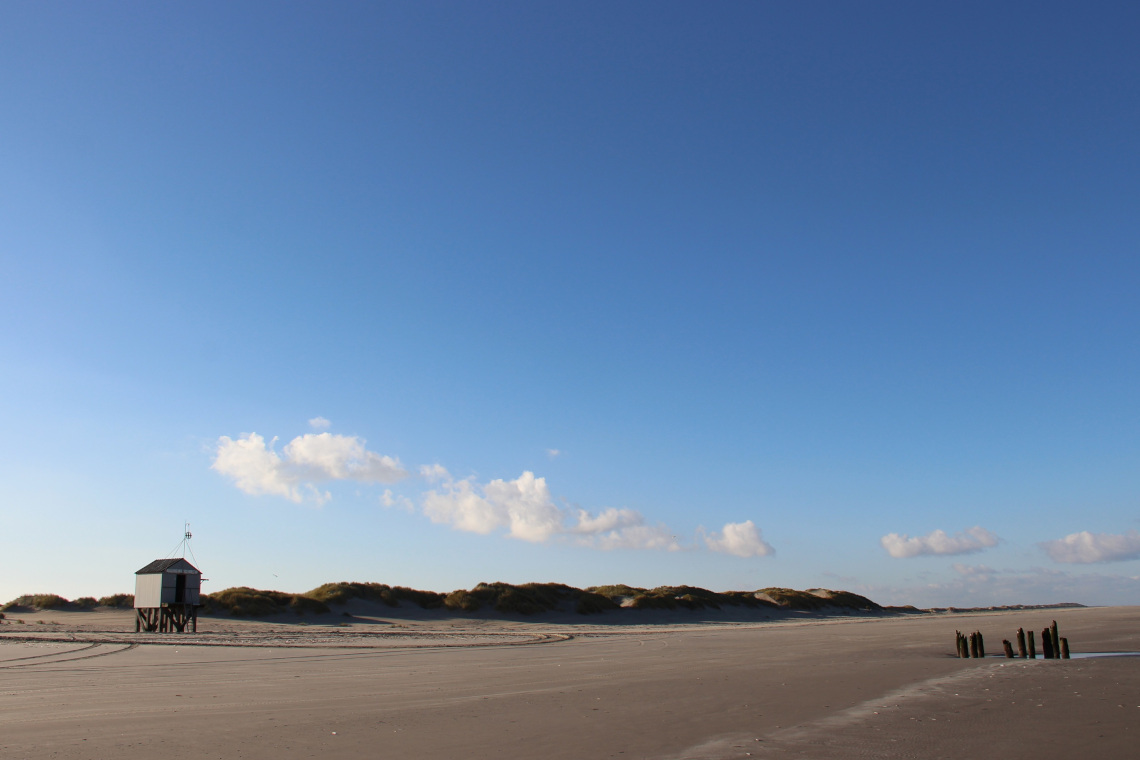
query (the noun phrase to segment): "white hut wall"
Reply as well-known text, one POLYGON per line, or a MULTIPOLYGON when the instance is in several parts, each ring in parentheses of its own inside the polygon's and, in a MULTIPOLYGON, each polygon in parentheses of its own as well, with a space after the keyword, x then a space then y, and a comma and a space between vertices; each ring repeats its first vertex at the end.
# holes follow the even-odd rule
POLYGON ((136 582, 134 604, 134 608, 152 608, 161 606, 163 594, 163 574, 152 573, 136 575, 136 582))

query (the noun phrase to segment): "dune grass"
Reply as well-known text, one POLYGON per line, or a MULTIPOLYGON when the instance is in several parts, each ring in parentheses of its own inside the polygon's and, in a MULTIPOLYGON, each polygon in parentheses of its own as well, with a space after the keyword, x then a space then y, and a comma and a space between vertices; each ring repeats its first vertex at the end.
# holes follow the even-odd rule
POLYGON ((304 595, 275 591, 260 590, 247 587, 235 587, 201 597, 206 612, 213 613, 225 611, 236 617, 258 617, 290 612, 300 615, 329 613, 331 609, 324 602, 304 595))
POLYGON ((325 603, 342 605, 353 599, 381 602, 391 607, 399 607, 402 602, 407 602, 425 609, 436 609, 444 605, 445 595, 435 592, 417 590, 399 586, 394 587, 377 583, 340 582, 324 584, 304 594, 308 597, 325 603))
MULTIPOLYGON (((301 615, 330 613, 332 605, 342 606, 355 599, 381 603, 389 607, 415 606, 425 610, 444 609, 461 613, 491 611, 510 616, 530 616, 556 612, 574 612, 584 615, 599 614, 623 608, 637 610, 718 610, 726 607, 767 608, 801 611, 823 611, 831 609, 877 612, 884 609, 865 597, 850 592, 815 589, 805 591, 776 587, 752 591, 716 592, 693 586, 662 586, 651 589, 618 584, 579 588, 557 583, 529 583, 517 585, 502 582, 480 583, 470 589, 458 589, 446 594, 378 583, 330 582, 302 594, 237 587, 201 596, 205 613, 226 613, 238 617, 257 617, 287 613, 301 615)), ((26 594, 3 605, 2 610, 89 610, 97 607, 127 609, 133 607, 134 597, 130 594, 116 594, 100 598, 82 597, 72 602, 55 594, 26 594)))
POLYGON ((114 594, 102 597, 98 601, 98 606, 103 607, 121 609, 129 609, 134 607, 134 594, 114 594))
POLYGON ((849 592, 824 589, 814 589, 806 591, 774 587, 763 589, 759 592, 770 598, 780 607, 796 610, 821 610, 829 607, 865 611, 882 611, 881 606, 865 597, 849 592))
POLYGON ((42 593, 22 595, 0 606, 0 610, 60 610, 83 611, 93 610, 99 607, 120 608, 133 608, 134 595, 129 594, 118 594, 97 599, 93 597, 81 597, 71 601, 59 595, 42 593))
POLYGON ((64 609, 70 606, 70 602, 65 598, 55 594, 24 594, 3 605, 2 610, 29 610, 64 609))

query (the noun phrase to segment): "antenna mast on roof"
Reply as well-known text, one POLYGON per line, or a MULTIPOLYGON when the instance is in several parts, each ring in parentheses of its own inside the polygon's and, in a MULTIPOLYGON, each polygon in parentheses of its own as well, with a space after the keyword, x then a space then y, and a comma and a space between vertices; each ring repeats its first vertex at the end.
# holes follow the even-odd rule
POLYGON ((198 563, 190 545, 190 539, 193 537, 190 529, 190 522, 184 523, 184 534, 181 541, 170 554, 171 558, 181 550, 182 559, 186 557, 188 551, 195 564, 198 563))

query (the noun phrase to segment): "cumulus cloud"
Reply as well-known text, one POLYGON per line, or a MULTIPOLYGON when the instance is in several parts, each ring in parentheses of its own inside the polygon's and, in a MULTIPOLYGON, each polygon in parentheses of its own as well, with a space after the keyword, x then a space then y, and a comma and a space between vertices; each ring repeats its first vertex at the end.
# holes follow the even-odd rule
POLYGON ((494 480, 480 487, 470 479, 448 480, 438 489, 424 493, 423 511, 433 522, 447 524, 464 531, 486 534, 504 527, 509 536, 533 542, 543 542, 560 529, 561 515, 551 498, 545 479, 527 471, 513 481, 494 480))
POLYGON ((218 446, 212 469, 232 479, 240 490, 253 495, 279 495, 296 502, 301 502, 301 494, 297 487, 297 480, 286 471, 283 461, 271 447, 274 439, 268 448, 263 437, 254 432, 235 440, 223 435, 219 439, 218 446))
POLYGON ((952 536, 940 529, 923 536, 911 537, 904 534, 890 533, 881 538, 880 543, 890 556, 897 558, 908 558, 925 555, 958 555, 974 553, 997 545, 1000 539, 994 534, 978 525, 952 536))
POLYGON ((309 420, 308 423, 313 429, 320 430, 326 430, 331 426, 331 422, 327 419, 321 416, 318 416, 309 420))
POLYGON ((740 557, 761 557, 771 555, 774 551, 773 547, 763 540, 760 531, 750 519, 740 523, 727 523, 719 534, 715 532, 705 536, 705 542, 709 549, 715 552, 724 553, 740 557))
POLYGON ((644 519, 642 515, 634 510, 627 509, 608 508, 596 515, 582 509, 577 510, 573 532, 589 535, 596 535, 618 531, 631 527, 644 524, 644 519))
POLYGON ((420 476, 427 480, 432 481, 438 481, 451 478, 448 470, 438 463, 430 465, 421 465, 419 469, 420 476))
POLYGON ((408 474, 396 459, 366 450, 364 439, 327 433, 307 434, 295 438, 278 454, 273 448, 276 437, 267 445, 263 437, 254 432, 235 439, 224 436, 219 437, 212 469, 232 479, 240 490, 253 495, 277 495, 299 503, 307 499, 319 505, 331 498, 331 494, 318 490, 313 483, 334 480, 392 483, 404 478, 408 474))
POLYGON ((600 548, 678 549, 676 539, 665 526, 648 526, 643 516, 634 510, 609 508, 596 515, 584 510, 572 510, 555 504, 545 479, 525 470, 519 478, 508 481, 497 479, 481 485, 470 478, 458 480, 447 478, 439 487, 423 494, 423 513, 434 522, 449 525, 460 530, 484 534, 502 530, 510 537, 540 544, 559 537, 600 548))
POLYGON ((1040 545, 1052 560, 1061 563, 1079 563, 1083 564, 1122 561, 1140 558, 1140 532, 1132 530, 1125 534, 1096 534, 1084 531, 1068 535, 1061 539, 1041 543, 1040 545))
MULTIPOLYGON (((429 484, 418 500, 419 510, 432 522, 483 535, 500 532, 511 538, 534 543, 560 542, 601 549, 646 549, 676 551, 683 548, 676 535, 664 523, 651 524, 638 510, 610 507, 597 512, 556 504, 545 479, 527 470, 513 480, 496 479, 482 484, 472 477, 456 480, 441 463, 421 465, 417 474, 429 484)), ((398 459, 368 450, 362 438, 316 431, 295 437, 277 451, 275 437, 269 441, 255 432, 236 437, 220 436, 211 468, 233 481, 236 487, 248 494, 280 496, 297 503, 323 504, 333 497, 329 491, 317 488, 321 482, 336 481, 394 484, 410 475, 398 459)), ((763 556, 773 551, 751 521, 727 524, 722 532, 705 538, 708 548, 742 557, 763 556)), ((416 512, 416 502, 387 488, 379 497, 380 506, 416 512)), ((308 421, 315 430, 328 426, 328 421, 320 417, 308 421)))
POLYGON ((396 494, 390 489, 386 489, 380 498, 380 503, 387 508, 399 508, 409 513, 414 512, 414 506, 411 500, 405 496, 396 494))
POLYGON ((682 549, 675 536, 665 525, 651 525, 643 523, 623 526, 613 530, 591 535, 584 543, 606 550, 627 549, 642 549, 676 551, 682 549))
POLYGON ((319 480, 353 480, 363 482, 394 483, 407 476, 407 472, 396 459, 366 450, 364 440, 356 437, 326 433, 306 434, 293 439, 283 450, 289 465, 301 470, 306 479, 319 480))

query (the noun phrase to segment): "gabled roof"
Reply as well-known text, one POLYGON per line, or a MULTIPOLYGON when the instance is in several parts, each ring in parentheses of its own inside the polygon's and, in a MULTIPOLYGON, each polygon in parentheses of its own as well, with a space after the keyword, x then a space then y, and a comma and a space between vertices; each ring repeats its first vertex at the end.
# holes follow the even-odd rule
POLYGON ((188 569, 200 573, 197 568, 191 564, 184 558, 174 558, 172 559, 161 559, 153 561, 136 572, 136 575, 141 574, 159 574, 175 567, 180 567, 180 569, 188 569))

